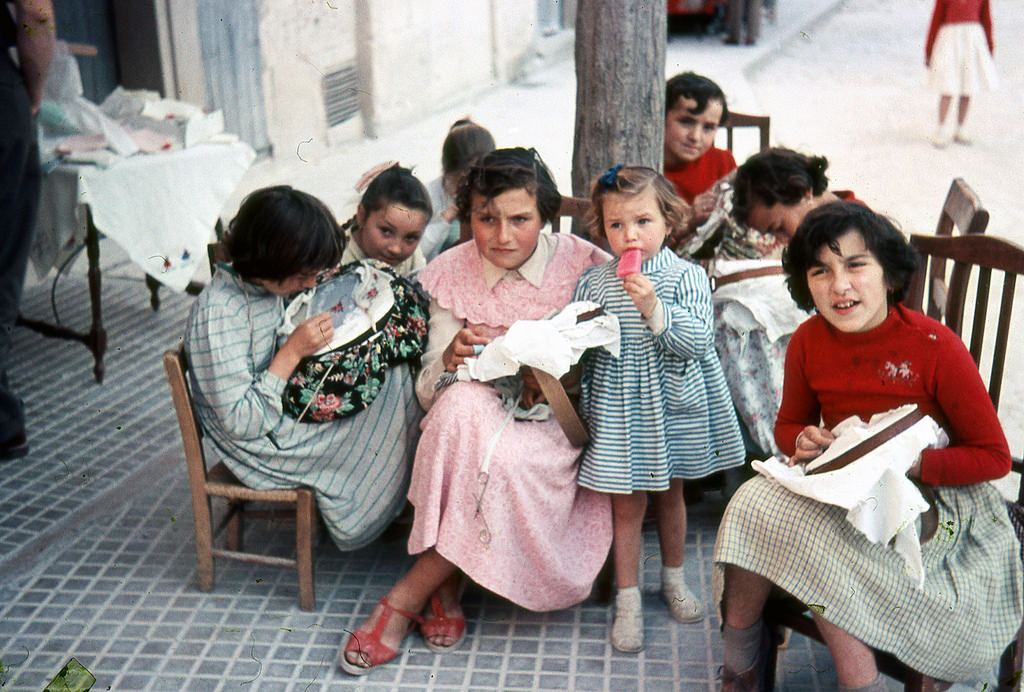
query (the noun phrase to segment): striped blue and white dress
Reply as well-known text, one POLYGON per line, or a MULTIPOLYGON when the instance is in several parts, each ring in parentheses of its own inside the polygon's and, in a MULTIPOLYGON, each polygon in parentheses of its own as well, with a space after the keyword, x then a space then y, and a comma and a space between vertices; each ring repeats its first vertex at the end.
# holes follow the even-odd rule
POLYGON ((243 281, 231 269, 222 265, 194 304, 189 319, 185 341, 196 408, 205 433, 223 455, 224 462, 243 484, 258 489, 286 488, 301 485, 315 489, 318 508, 335 543, 343 550, 354 550, 374 540, 403 509, 422 410, 416 398, 412 377, 406 364, 389 370, 379 395, 367 409, 351 417, 323 423, 302 423, 282 413, 282 395, 286 381, 266 371, 276 351, 276 331, 283 319, 284 301, 259 286, 243 281))
POLYGON ((603 492, 666 491, 672 478, 695 479, 744 463, 745 455, 736 416, 713 341, 713 315, 708 278, 702 269, 664 249, 643 263, 640 271, 654 283, 656 292, 665 309, 665 329, 656 335, 650 330, 616 275, 618 259, 587 271, 579 280, 573 300, 593 300, 619 319, 622 338, 619 358, 600 348, 589 353, 583 373, 580 411, 592 438, 581 463, 579 485, 603 492))

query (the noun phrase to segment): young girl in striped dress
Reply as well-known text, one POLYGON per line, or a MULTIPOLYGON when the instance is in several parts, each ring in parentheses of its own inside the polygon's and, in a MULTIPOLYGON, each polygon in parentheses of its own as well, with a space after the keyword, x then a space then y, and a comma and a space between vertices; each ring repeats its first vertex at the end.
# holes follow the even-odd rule
POLYGON ((671 232, 685 227, 690 212, 666 178, 649 168, 615 166, 598 179, 592 189, 593 215, 590 226, 591 237, 604 237, 618 259, 586 271, 577 285, 574 300, 593 300, 619 319, 622 338, 619 358, 597 349, 588 358, 583 374, 580 407, 592 438, 582 461, 579 485, 612 495, 614 530, 613 557, 617 587, 616 610, 610 636, 613 647, 621 651, 639 651, 643 646, 643 626, 638 574, 643 521, 649 492, 655 505, 662 556, 662 594, 674 619, 685 623, 702 619, 702 608, 684 580, 683 563, 686 523, 683 482, 744 463, 744 450, 737 421, 713 342, 712 308, 708 277, 700 267, 678 257, 662 245, 671 232), (639 271, 627 274, 630 255, 640 254, 639 271))

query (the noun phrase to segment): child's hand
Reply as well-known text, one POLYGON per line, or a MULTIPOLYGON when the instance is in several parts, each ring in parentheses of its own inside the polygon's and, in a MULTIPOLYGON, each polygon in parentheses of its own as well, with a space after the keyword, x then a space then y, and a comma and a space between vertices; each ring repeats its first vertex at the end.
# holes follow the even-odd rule
POLYGON ((623 288, 632 299, 634 304, 645 320, 649 318, 657 305, 658 300, 653 283, 647 277, 640 273, 633 273, 623 279, 623 288))
POLYGON ((796 438, 795 453, 788 461, 788 465, 805 464, 817 457, 836 439, 828 429, 815 426, 806 426, 796 438))
POLYGON ((478 327, 468 327, 458 331, 442 355, 442 361, 446 370, 453 373, 459 364, 464 363, 466 359, 475 355, 474 345, 487 345, 491 339, 478 327))
POLYGON ((449 223, 453 222, 456 219, 458 212, 456 205, 453 204, 440 212, 440 215, 443 220, 449 223))
POLYGON ((302 358, 312 354, 324 347, 329 345, 334 333, 334 328, 330 313, 323 312, 300 323, 290 335, 274 357, 268 367, 268 371, 284 380, 288 379, 302 358))
POLYGON ((520 401, 520 405, 524 410, 528 410, 538 403, 546 403, 546 399, 532 370, 528 368, 522 368, 520 372, 523 380, 524 387, 520 401))
POLYGON ((699 225, 708 219, 714 208, 717 198, 716 194, 710 190, 695 196, 692 208, 695 225, 699 225))
POLYGON ((330 313, 324 312, 313 316, 300 323, 288 337, 281 350, 288 349, 301 358, 312 354, 329 344, 333 336, 334 328, 330 313))

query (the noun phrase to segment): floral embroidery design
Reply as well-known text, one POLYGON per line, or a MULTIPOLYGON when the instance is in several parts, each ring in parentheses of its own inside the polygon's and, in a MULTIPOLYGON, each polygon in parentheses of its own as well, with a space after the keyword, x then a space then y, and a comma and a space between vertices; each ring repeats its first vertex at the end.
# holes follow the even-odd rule
POLYGON ((920 377, 913 371, 911 362, 904 360, 896 364, 892 361, 888 361, 882 365, 881 371, 881 375, 884 380, 891 382, 900 382, 907 385, 911 384, 917 381, 920 377))
MULTIPOLYGON (((395 301, 381 328, 359 341, 344 345, 332 351, 302 359, 286 385, 282 398, 283 408, 286 414, 303 422, 318 423, 350 416, 367 408, 378 396, 388 369, 403 362, 410 362, 416 369, 427 344, 428 299, 419 286, 386 270, 372 275, 384 282, 389 280, 395 301)), ((372 299, 380 290, 372 287, 367 295, 372 299)))

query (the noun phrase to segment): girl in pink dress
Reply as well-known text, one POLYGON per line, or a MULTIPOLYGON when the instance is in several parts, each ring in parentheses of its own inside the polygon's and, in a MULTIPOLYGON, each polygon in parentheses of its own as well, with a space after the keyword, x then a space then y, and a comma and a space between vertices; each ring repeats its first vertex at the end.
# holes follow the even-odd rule
MULTIPOLYGON (((473 239, 441 254, 418 275, 431 297, 429 345, 417 383, 417 393, 426 413, 408 497, 416 509, 408 551, 420 556, 409 572, 394 586, 339 653, 338 664, 347 672, 358 676, 395 657, 405 635, 418 623, 427 646, 434 651, 454 650, 465 636, 465 621, 459 602, 460 570, 482 586, 526 608, 539 611, 561 609, 585 599, 610 547, 612 531, 609 497, 578 486, 576 461, 581 451, 570 444, 554 417, 541 421, 510 419, 499 393, 491 383, 459 381, 447 385, 458 366, 518 320, 540 319, 570 303, 577 279, 587 269, 611 259, 606 253, 576 236, 540 232, 558 214, 561 198, 548 170, 535 151, 519 148, 494 151, 480 159, 461 182, 456 199, 460 223, 472 229, 473 239)), ((532 378, 524 378, 518 403, 526 410, 544 400, 532 378)))

